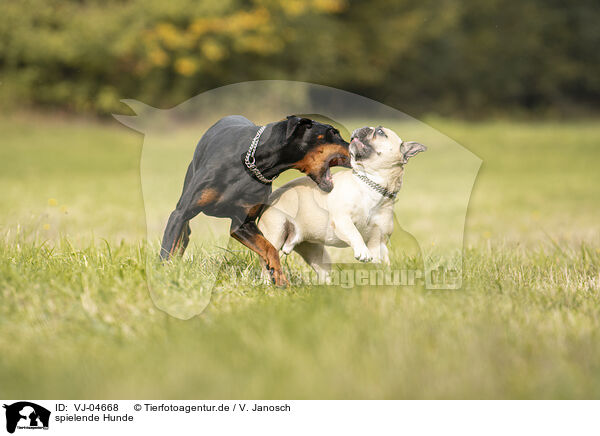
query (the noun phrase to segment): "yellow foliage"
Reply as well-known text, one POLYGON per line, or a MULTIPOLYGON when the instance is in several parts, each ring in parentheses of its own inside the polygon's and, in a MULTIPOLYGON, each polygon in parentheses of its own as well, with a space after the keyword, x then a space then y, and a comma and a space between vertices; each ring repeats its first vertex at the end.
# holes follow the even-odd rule
POLYGON ((290 0, 288 1, 284 1, 280 4, 284 12, 289 16, 296 16, 300 15, 305 12, 307 6, 307 2, 300 0, 290 0))
POLYGON ((259 29, 268 23, 270 18, 270 14, 267 9, 262 7, 249 11, 242 11, 234 14, 225 20, 226 30, 233 34, 239 34, 251 30, 259 29))
POLYGON ((211 18, 196 18, 190 25, 188 29, 190 35, 197 37, 199 37, 207 33, 214 32, 219 32, 223 27, 223 19, 219 17, 213 17, 211 18))
POLYGON ((263 35, 249 35, 238 41, 236 46, 239 51, 252 52, 262 54, 272 54, 281 50, 284 45, 280 38, 270 37, 263 35))
POLYGON ((218 62, 227 57, 231 42, 235 51, 263 54, 272 54, 281 51, 286 44, 277 31, 278 23, 274 21, 271 13, 267 8, 275 7, 288 16, 298 16, 313 10, 324 13, 336 13, 346 8, 346 0, 289 0, 276 2, 267 2, 266 6, 259 4, 254 8, 235 12, 228 16, 198 17, 192 20, 187 28, 180 29, 170 23, 164 22, 157 25, 144 35, 143 42, 147 50, 147 60, 150 65, 156 67, 163 67, 169 64, 169 52, 177 51, 180 55, 174 66, 176 72, 184 76, 191 76, 198 71, 199 65, 193 55, 199 55, 211 62, 218 62), (199 52, 194 53, 194 47, 198 47, 199 52), (189 55, 182 57, 182 50, 189 55), (218 41, 213 36, 219 37, 218 41))
POLYGON ((164 44, 167 48, 174 49, 179 48, 182 44, 182 38, 179 32, 175 26, 169 23, 162 23, 157 25, 155 30, 158 37, 164 44))
POLYGON ((168 58, 167 54, 161 49, 159 48, 155 48, 150 51, 148 56, 152 64, 156 66, 161 66, 159 67, 165 66, 168 62, 168 58))
POLYGON ((178 59, 175 63, 175 70, 180 74, 184 76, 190 76, 194 74, 198 70, 198 66, 196 62, 193 58, 189 57, 183 57, 178 59))
POLYGON ((328 13, 338 13, 344 10, 347 5, 345 0, 313 0, 313 4, 316 10, 328 13))
POLYGON ((218 61, 222 59, 226 56, 226 51, 220 44, 213 40, 208 40, 203 43, 201 47, 202 53, 209 61, 218 61))

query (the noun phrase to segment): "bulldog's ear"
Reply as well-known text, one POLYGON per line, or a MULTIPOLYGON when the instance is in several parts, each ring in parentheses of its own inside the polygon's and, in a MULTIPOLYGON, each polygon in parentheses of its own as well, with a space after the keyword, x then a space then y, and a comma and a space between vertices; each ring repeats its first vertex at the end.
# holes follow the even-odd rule
POLYGON ((403 163, 407 163, 408 159, 414 156, 420 152, 423 152, 427 150, 425 146, 417 142, 404 142, 402 145, 403 163))
POLYGON ((313 124, 313 120, 306 118, 300 117, 294 116, 296 115, 292 115, 287 117, 286 139, 290 139, 295 136, 299 136, 306 128, 310 128, 313 124))

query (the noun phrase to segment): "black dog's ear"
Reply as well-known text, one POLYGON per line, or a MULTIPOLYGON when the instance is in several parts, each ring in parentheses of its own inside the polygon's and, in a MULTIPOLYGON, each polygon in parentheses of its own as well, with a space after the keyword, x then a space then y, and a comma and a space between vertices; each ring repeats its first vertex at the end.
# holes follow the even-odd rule
POLYGON ((299 135, 304 129, 312 127, 313 123, 313 120, 306 118, 302 118, 292 115, 287 117, 286 139, 290 139, 291 137, 299 135))

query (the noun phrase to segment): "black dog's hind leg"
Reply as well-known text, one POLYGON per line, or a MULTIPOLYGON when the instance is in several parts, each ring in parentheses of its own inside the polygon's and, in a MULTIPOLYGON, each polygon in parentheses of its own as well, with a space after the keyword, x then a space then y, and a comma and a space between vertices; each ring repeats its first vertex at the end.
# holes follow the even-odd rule
POLYGON ((282 269, 277 249, 264 237, 254 221, 246 221, 240 225, 233 219, 230 231, 231 236, 259 255, 262 260, 261 265, 270 273, 273 283, 277 286, 289 286, 289 282, 282 269))
POLYGON ((183 255, 189 243, 191 231, 189 221, 199 213, 199 210, 194 210, 193 213, 181 211, 177 209, 170 215, 164 234, 161 246, 160 256, 163 260, 167 260, 176 254, 183 255))
POLYGON ((188 205, 191 196, 189 191, 191 186, 194 173, 193 164, 189 164, 184 181, 183 191, 175 210, 170 215, 163 237, 161 245, 160 256, 163 260, 167 260, 175 254, 183 255, 188 245, 191 232, 189 224, 189 220, 198 214, 200 210, 188 211, 188 205))
POLYGON ((161 246, 160 257, 164 260, 168 260, 180 247, 184 248, 180 252, 182 255, 187 245, 187 241, 183 244, 186 235, 189 242, 189 219, 186 221, 184 211, 177 209, 171 213, 163 237, 161 246))
POLYGON ((191 229, 189 223, 189 221, 187 221, 184 226, 181 242, 181 244, 179 248, 179 253, 182 257, 187 247, 189 243, 191 233, 191 229))

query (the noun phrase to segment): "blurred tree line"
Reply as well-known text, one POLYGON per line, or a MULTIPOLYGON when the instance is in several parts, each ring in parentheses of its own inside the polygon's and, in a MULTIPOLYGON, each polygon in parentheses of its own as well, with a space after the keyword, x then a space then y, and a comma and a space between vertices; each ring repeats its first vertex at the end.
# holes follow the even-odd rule
POLYGON ((0 15, 0 105, 7 109, 26 106, 60 108, 77 112, 105 114, 124 110, 118 100, 132 97, 158 107, 170 107, 208 89, 235 82, 262 79, 298 80, 333 86, 374 98, 412 114, 427 112, 458 115, 505 113, 517 111, 564 114, 599 110, 600 106, 600 4, 597 0, 562 1, 558 0, 399 0, 395 1, 303 0, 1 0, 0 15))

